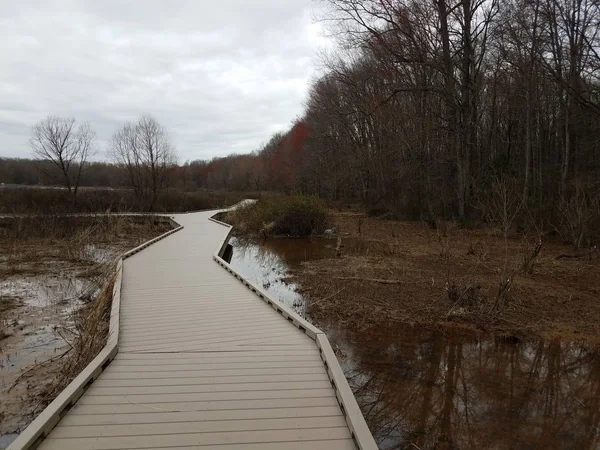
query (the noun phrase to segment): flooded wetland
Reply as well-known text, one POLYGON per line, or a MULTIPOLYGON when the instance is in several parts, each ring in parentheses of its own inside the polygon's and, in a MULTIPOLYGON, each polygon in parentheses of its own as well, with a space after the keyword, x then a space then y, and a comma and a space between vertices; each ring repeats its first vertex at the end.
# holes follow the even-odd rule
MULTIPOLYGON (((342 236, 311 238, 269 238, 253 243, 232 238, 232 266, 251 281, 265 288, 272 297, 289 305, 327 333, 369 426, 381 449, 600 449, 600 353, 594 337, 596 323, 583 322, 580 328, 572 324, 547 326, 536 335, 529 330, 510 333, 500 320, 497 328, 472 325, 462 317, 445 317, 441 320, 420 320, 408 302, 404 311, 394 311, 386 305, 386 295, 400 301, 402 285, 414 282, 409 269, 397 270, 403 259, 410 265, 410 254, 387 262, 387 273, 376 260, 390 250, 380 242, 370 243, 351 233, 342 236), (358 261, 365 265, 350 272, 341 268, 358 261), (590 329, 589 339, 572 338, 590 329), (556 334, 561 328, 569 331, 563 336, 556 334), (374 275, 372 266, 377 266, 381 275, 374 275)), ((401 242, 402 236, 398 233, 391 243, 401 242)), ((595 271, 589 264, 579 270, 595 271)), ((553 267, 554 274, 560 273, 560 268, 553 267)), ((423 246, 416 252, 427 253, 423 246)))
POLYGON ((52 399, 75 374, 66 372, 67 360, 72 356, 76 341, 83 334, 81 317, 94 302, 111 276, 117 259, 124 252, 165 231, 170 226, 149 218, 135 218, 102 216, 92 217, 71 217, 48 216, 32 218, 0 218, 0 448, 5 448, 16 436, 52 399))
MULTIPOLYGON (((232 237, 231 265, 244 276, 267 291, 271 297, 285 303, 326 332, 370 428, 381 449, 600 449, 600 362, 597 301, 600 280, 597 259, 555 259, 569 249, 557 244, 547 244, 531 273, 519 273, 502 310, 492 316, 481 312, 496 298, 498 249, 505 245, 485 230, 453 231, 445 236, 420 224, 373 220, 350 214, 340 214, 332 236, 309 238, 268 238, 253 242, 232 237), (477 301, 463 302, 467 294, 477 301), (459 298, 451 296, 463 287, 459 298)), ((108 218, 97 221, 66 224, 55 218, 44 224, 2 222, 1 232, 0 289, 1 341, 0 381, 1 405, 0 448, 4 448, 44 405, 77 332, 77 314, 96 296, 107 278, 107 269, 122 252, 165 231, 165 224, 131 220, 111 222, 108 218)), ((517 249, 524 243, 510 242, 517 249)))

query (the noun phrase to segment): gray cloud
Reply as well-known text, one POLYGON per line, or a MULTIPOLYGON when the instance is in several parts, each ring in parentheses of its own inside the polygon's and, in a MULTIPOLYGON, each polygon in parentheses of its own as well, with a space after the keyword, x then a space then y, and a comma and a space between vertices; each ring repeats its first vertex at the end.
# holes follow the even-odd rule
POLYGON ((135 119, 143 113, 153 114, 172 134, 182 160, 201 159, 254 150, 273 133, 286 128, 301 111, 310 78, 314 75, 316 51, 327 45, 311 18, 317 4, 310 0, 171 0, 103 1, 70 0, 5 2, 0 20, 0 57, 3 63, 0 75, 0 156, 29 157, 30 153, 27 143, 31 125, 51 114, 69 116, 90 121, 99 134, 102 158, 110 136, 123 122, 135 119))

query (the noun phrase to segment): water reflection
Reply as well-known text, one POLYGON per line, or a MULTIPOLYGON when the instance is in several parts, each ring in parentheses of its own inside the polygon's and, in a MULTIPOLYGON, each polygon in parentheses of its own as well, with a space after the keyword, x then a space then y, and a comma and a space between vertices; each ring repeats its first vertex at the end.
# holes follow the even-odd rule
MULTIPOLYGON (((358 331, 341 330, 333 323, 318 325, 326 331, 339 357, 365 417, 381 448, 394 449, 600 449, 600 356, 598 350, 573 342, 563 342, 558 340, 521 342, 454 332, 431 331, 408 326, 390 328, 383 324, 374 324, 371 329, 358 331)), ((294 284, 277 284, 290 267, 312 257, 327 257, 332 252, 330 240, 277 239, 268 241, 265 246, 234 246, 232 265, 252 274, 253 281, 265 284, 275 283, 276 297, 289 301, 300 297, 294 290, 294 284)))
POLYGON ((578 344, 558 341, 513 342, 498 338, 489 338, 428 331, 406 326, 400 329, 388 330, 378 325, 377 331, 351 335, 337 330, 329 334, 334 345, 339 347, 344 358, 345 371, 368 422, 382 448, 461 449, 481 448, 556 449, 596 449, 600 444, 600 360, 597 352, 578 344))
POLYGON ((230 264, 243 276, 250 281, 266 290, 270 297, 295 309, 299 314, 304 315, 305 309, 305 302, 301 295, 296 291, 297 287, 295 283, 288 282, 286 278, 288 267, 287 263, 281 258, 277 252, 268 246, 261 246, 232 238, 229 243, 232 247, 232 254, 230 264))

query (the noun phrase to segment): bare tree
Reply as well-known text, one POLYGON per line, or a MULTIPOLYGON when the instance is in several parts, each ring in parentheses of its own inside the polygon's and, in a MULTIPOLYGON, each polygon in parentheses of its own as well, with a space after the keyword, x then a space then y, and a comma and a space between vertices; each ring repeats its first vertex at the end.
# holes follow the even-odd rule
POLYGON ((75 196, 79 187, 82 172, 88 160, 95 152, 94 144, 97 135, 86 121, 78 125, 75 119, 50 116, 33 127, 30 145, 36 157, 49 161, 58 168, 66 189, 75 196))
POLYGON ((169 169, 177 163, 176 153, 166 130, 151 116, 142 116, 137 122, 126 124, 123 128, 116 132, 112 139, 110 151, 115 162, 124 169, 135 195, 145 208, 152 210, 159 196, 167 185, 169 169))

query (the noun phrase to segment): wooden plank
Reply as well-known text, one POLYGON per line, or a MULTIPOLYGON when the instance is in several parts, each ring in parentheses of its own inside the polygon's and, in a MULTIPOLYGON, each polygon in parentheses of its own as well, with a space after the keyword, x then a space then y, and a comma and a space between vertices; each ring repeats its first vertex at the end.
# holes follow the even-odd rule
MULTIPOLYGON (((169 307, 155 307, 156 311, 151 314, 136 313, 129 311, 125 307, 123 310, 126 319, 131 325, 143 324, 148 321, 156 323, 158 318, 163 321, 167 321, 183 319, 188 319, 188 314, 192 314, 194 319, 208 322, 207 325, 211 325, 213 319, 223 322, 225 318, 230 324, 237 322, 239 326, 240 318, 249 323, 243 325, 251 325, 255 321, 249 319, 268 321, 277 317, 276 312, 270 309, 262 311, 251 305, 237 304, 233 304, 230 309, 223 307, 223 310, 212 312, 202 312, 202 305, 200 304, 193 307, 185 307, 180 310, 173 311, 173 308, 178 308, 177 304, 169 307)), ((155 309, 150 303, 148 307, 155 309)), ((264 305, 259 308, 265 308, 264 305)))
POLYGON ((248 347, 257 348, 267 348, 271 347, 286 348, 306 348, 311 344, 300 341, 295 341, 286 337, 253 337, 245 340, 241 338, 233 341, 217 341, 209 343, 205 343, 201 341, 196 341, 189 343, 171 343, 167 341, 162 344, 156 344, 144 346, 142 345, 132 345, 122 344, 123 351, 136 352, 156 352, 201 351, 214 349, 235 350, 248 347))
MULTIPOLYGON (((168 301, 175 302, 177 297, 170 297, 171 293, 177 295, 182 292, 198 293, 198 286, 202 285, 204 288, 209 289, 214 286, 215 292, 238 291, 242 285, 237 281, 231 279, 229 274, 224 273, 229 277, 223 279, 222 284, 212 285, 201 281, 189 282, 185 282, 181 284, 167 286, 161 283, 153 283, 157 287, 150 286, 150 283, 144 284, 135 284, 127 288, 132 295, 148 296, 148 298, 156 298, 161 297, 168 301)), ((129 267, 126 274, 126 282, 132 283, 140 276, 145 276, 146 271, 144 269, 137 277, 133 277, 129 267)), ((223 269, 215 265, 213 274, 219 274, 223 275, 223 269)), ((155 259, 151 264, 153 266, 161 262, 155 259)), ((213 264, 207 257, 204 261, 208 264, 213 264)), ((176 262, 186 262, 182 257, 176 262)), ((190 259, 190 264, 198 261, 195 259, 190 259)))
MULTIPOLYGON (((170 305, 155 307, 151 304, 147 306, 156 310, 151 313, 140 313, 129 311, 125 307, 123 311, 126 315, 126 319, 132 324, 142 324, 147 321, 155 322, 156 319, 169 320, 176 320, 180 318, 187 318, 187 314, 193 314, 194 318, 209 322, 213 319, 218 320, 228 319, 229 323, 236 322, 235 318, 251 319, 249 318, 267 320, 277 317, 269 311, 262 311, 251 305, 246 305, 241 302, 236 304, 231 304, 231 308, 226 308, 227 305, 223 305, 223 310, 211 312, 212 311, 203 312, 201 303, 192 307, 192 305, 173 311, 173 308, 178 308, 178 305, 170 305)), ((249 319, 247 325, 251 325, 254 322, 249 319)))
POLYGON ((167 339, 162 343, 156 343, 144 345, 142 344, 136 344, 128 345, 125 341, 122 345, 123 348, 130 351, 142 351, 147 350, 158 351, 162 350, 179 351, 187 349, 200 349, 217 345, 226 346, 237 346, 260 345, 269 346, 284 345, 293 346, 310 347, 311 343, 310 339, 302 335, 289 335, 285 333, 277 333, 271 334, 267 333, 267 335, 252 335, 245 338, 238 337, 234 338, 218 337, 195 342, 183 342, 177 341, 171 342, 167 339))
POLYGON ((194 385, 198 386, 211 385, 215 386, 244 383, 283 382, 295 383, 297 382, 330 380, 324 370, 322 372, 307 374, 295 374, 255 375, 217 376, 165 378, 149 378, 145 379, 137 378, 118 378, 110 379, 103 376, 94 383, 94 386, 133 387, 140 386, 177 386, 194 385))
MULTIPOLYGON (((191 300, 184 304, 179 305, 175 302, 155 301, 155 302, 144 300, 150 309, 142 310, 132 310, 124 306, 124 311, 132 316, 128 319, 151 319, 165 315, 165 317, 175 317, 183 315, 187 312, 197 313, 203 317, 228 317, 222 313, 230 313, 239 316, 243 316, 247 314, 252 314, 258 317, 275 317, 268 312, 272 309, 267 305, 264 304, 257 306, 248 301, 247 297, 248 293, 240 292, 234 294, 227 294, 229 297, 217 298, 220 302, 206 299, 205 297, 201 297, 191 300), (206 311, 202 311, 204 306, 206 306, 206 311), (220 308, 215 307, 220 303, 220 308)), ((196 288, 201 292, 203 288, 201 285, 196 288)), ((135 299, 134 301, 143 301, 135 299)))
POLYGON ((133 353, 119 352, 114 359, 119 361, 143 364, 150 362, 158 362, 167 363, 171 361, 183 359, 186 361, 203 360, 227 360, 241 358, 286 358, 288 355, 292 358, 313 358, 319 354, 317 349, 308 347, 310 348, 304 349, 291 350, 285 349, 263 349, 250 351, 240 350, 226 352, 212 351, 203 352, 185 353, 173 352, 161 354, 133 353))
POLYGON ((207 448, 212 448, 216 450, 279 450, 283 449, 288 450, 307 450, 308 447, 311 450, 350 450, 357 449, 351 439, 342 439, 338 440, 323 440, 306 442, 287 442, 265 443, 227 444, 210 447, 187 446, 167 447, 161 447, 161 450, 195 450, 207 448))
POLYGON ((338 405, 333 406, 313 407, 272 408, 237 410, 207 411, 179 412, 160 412, 156 411, 150 412, 122 414, 69 414, 62 419, 59 426, 99 425, 116 425, 162 423, 189 422, 202 423, 214 421, 231 421, 265 419, 294 418, 318 418, 334 416, 343 417, 338 405))
POLYGON ((143 369, 138 366, 132 366, 116 364, 111 368, 111 373, 118 372, 138 373, 142 370, 155 373, 164 372, 180 372, 204 370, 229 369, 234 369, 242 371, 249 369, 267 369, 282 368, 305 367, 323 367, 323 363, 319 360, 307 361, 287 361, 264 362, 238 362, 208 363, 200 362, 175 364, 171 363, 167 365, 146 365, 143 369))
POLYGON ((241 400, 289 399, 304 398, 321 398, 334 397, 335 395, 330 386, 324 389, 318 389, 267 391, 263 390, 230 392, 207 392, 175 394, 171 393, 167 394, 159 394, 155 393, 147 394, 94 395, 94 393, 90 392, 79 400, 77 404, 84 405, 107 405, 128 404, 132 403, 145 405, 157 403, 179 402, 183 403, 192 402, 223 402, 241 400))
MULTIPOLYGON (((239 292, 236 297, 230 296, 218 298, 214 301, 205 299, 207 297, 199 297, 180 304, 177 302, 168 302, 163 300, 151 301, 144 295, 140 296, 146 304, 146 308, 138 310, 128 306, 124 307, 124 311, 133 316, 129 319, 140 318, 153 318, 165 314, 173 316, 182 315, 190 311, 196 312, 204 317, 224 317, 223 312, 229 312, 234 313, 239 315, 243 314, 256 313, 255 316, 265 316, 269 310, 264 308, 267 305, 256 305, 246 299, 248 292, 239 292), (173 310, 173 305, 178 308, 173 310), (152 308, 148 310, 150 304, 152 308)), ((196 288, 199 292, 203 292, 203 288, 201 285, 196 288)), ((135 296, 129 295, 128 298, 135 298, 135 296)))
POLYGON ((120 319, 120 307, 123 267, 123 259, 119 258, 116 269, 116 275, 113 287, 113 294, 110 312, 109 325, 109 329, 106 346, 111 346, 109 347, 117 346, 119 341, 120 319))
POLYGON ((184 342, 190 339, 206 339, 216 335, 224 335, 230 337, 246 336, 251 333, 256 334, 268 330, 272 332, 275 331, 289 334, 288 325, 280 319, 278 324, 274 324, 267 327, 263 325, 257 325, 247 328, 240 329, 240 327, 235 328, 207 330, 201 328, 197 328, 189 330, 181 330, 178 332, 161 332, 154 335, 140 336, 139 333, 128 333, 125 335, 130 336, 127 340, 128 344, 137 343, 144 343, 149 344, 157 342, 161 342, 164 338, 177 338, 178 341, 184 342))
POLYGON ((121 318, 124 326, 136 328, 140 326, 148 328, 152 330, 168 329, 173 330, 173 326, 194 325, 201 327, 201 322, 207 322, 213 325, 222 325, 231 324, 237 320, 233 318, 248 320, 249 322, 260 323, 267 326, 270 322, 271 317, 265 317, 265 315, 260 313, 244 314, 240 314, 236 312, 231 318, 225 314, 214 317, 208 317, 204 316, 200 313, 194 315, 182 313, 181 317, 171 318, 167 317, 162 319, 158 318, 155 320, 133 320, 129 318, 121 318))
POLYGON ((90 450, 107 450, 157 448, 172 446, 203 446, 229 444, 259 443, 278 442, 276 443, 300 441, 308 443, 312 440, 327 440, 346 439, 350 437, 347 427, 335 427, 333 428, 322 428, 287 430, 247 431, 203 433, 193 433, 179 434, 175 437, 171 435, 156 434, 145 436, 126 436, 95 438, 61 439, 49 438, 44 443, 42 450, 80 450, 84 448, 90 450))
MULTIPOLYGON (((130 311, 125 307, 123 311, 132 317, 127 317, 129 321, 139 320, 141 322, 158 318, 163 318, 167 319, 172 318, 184 317, 189 313, 193 313, 198 316, 207 321, 213 318, 222 318, 229 319, 229 322, 235 322, 232 317, 228 317, 227 313, 233 314, 237 317, 241 317, 248 318, 253 317, 266 319, 278 317, 270 309, 266 310, 260 310, 266 306, 258 308, 251 304, 246 304, 239 302, 232 302, 229 309, 227 304, 222 305, 221 310, 205 311, 201 301, 198 301, 199 304, 182 306, 176 305, 154 306, 149 303, 147 305, 152 307, 152 313, 146 313, 130 311), (174 306, 177 310, 173 311, 174 306)), ((252 325, 254 321, 248 321, 247 325, 252 325)))
POLYGON ((246 330, 237 329, 230 332, 222 331, 206 332, 202 330, 192 331, 184 331, 180 334, 174 333, 164 334, 154 337, 141 338, 135 333, 130 332, 122 333, 123 343, 129 345, 150 345, 167 342, 172 343, 186 343, 198 341, 205 343, 210 343, 209 339, 222 340, 218 342, 226 342, 222 339, 235 340, 241 338, 262 336, 261 331, 270 330, 274 334, 281 336, 290 336, 290 339, 305 339, 301 336, 296 338, 288 332, 285 328, 279 325, 275 327, 262 327, 258 326, 252 329, 246 330))
MULTIPOLYGON (((130 324, 123 320, 123 327, 127 328, 121 332, 124 335, 128 335, 140 340, 145 338, 153 340, 153 336, 175 336, 178 334, 172 331, 174 327, 182 327, 182 331, 197 330, 199 333, 204 331, 224 334, 218 326, 226 327, 232 324, 231 320, 227 321, 218 320, 214 323, 208 319, 199 318, 196 321, 194 317, 190 315, 189 317, 179 320, 148 321, 144 323, 135 324, 130 324), (215 325, 214 329, 203 329, 209 324, 215 325)), ((276 325, 272 320, 262 320, 259 318, 254 326, 247 330, 250 331, 261 328, 268 329, 276 325)))
MULTIPOLYGON (((172 435, 190 433, 205 433, 268 430, 301 429, 328 428, 346 427, 345 419, 341 416, 312 417, 296 418, 280 418, 212 421, 202 422, 195 421, 181 422, 160 422, 142 424, 94 425, 72 426, 59 425, 53 433, 52 438, 64 438, 106 437, 125 436, 172 435)), ((178 439, 173 436, 173 440, 178 439)))
POLYGON ((137 343, 127 344, 125 335, 123 338, 123 346, 131 349, 129 350, 150 348, 153 350, 159 350, 163 348, 173 348, 174 345, 181 345, 181 350, 190 347, 232 344, 246 345, 257 344, 272 345, 276 344, 281 345, 305 345, 310 347, 311 343, 309 338, 301 334, 291 335, 283 331, 275 331, 271 333, 249 332, 247 336, 237 335, 235 336, 219 335, 209 338, 194 340, 179 339, 175 337, 169 338, 165 337, 161 342, 137 343))
POLYGON ((112 379, 161 379, 176 378, 225 377, 232 376, 237 377, 241 375, 245 376, 260 375, 284 375, 307 374, 321 374, 326 370, 322 367, 286 368, 263 368, 239 370, 237 369, 217 369, 197 370, 181 372, 136 372, 132 373, 126 372, 119 372, 113 371, 114 367, 109 367, 104 373, 102 378, 107 380, 112 379))
POLYGON ((312 352, 305 355, 271 355, 267 353, 253 356, 245 356, 245 352, 234 356, 230 356, 226 353, 208 353, 197 353, 182 355, 178 353, 174 353, 168 354, 175 357, 167 359, 158 358, 154 355, 146 359, 127 359, 126 355, 140 355, 138 354, 118 354, 114 361, 119 361, 114 367, 142 366, 146 367, 185 364, 204 363, 260 362, 298 361, 311 362, 320 362, 322 361, 316 352, 312 352))
POLYGON ((171 348, 161 349, 137 350, 134 348, 130 349, 124 348, 119 348, 119 353, 130 353, 159 355, 164 354, 186 354, 191 353, 202 354, 212 352, 220 353, 231 352, 237 352, 241 350, 254 351, 262 351, 266 349, 271 349, 274 351, 287 349, 291 352, 298 350, 310 350, 314 348, 314 344, 307 343, 291 345, 276 345, 254 344, 239 345, 217 344, 203 345, 196 343, 188 345, 171 346, 171 348))
MULTIPOLYGON (((351 439, 343 439, 341 440, 327 440, 311 441, 306 443, 302 442, 285 442, 269 443, 235 444, 231 445, 227 444, 212 448, 219 450, 279 450, 283 449, 288 450, 305 450, 308 448, 311 450, 356 450, 354 443, 351 439)), ((182 447, 168 447, 164 450, 196 450, 203 447, 195 447, 184 446, 182 447)))
MULTIPOLYGON (((248 293, 248 288, 241 280, 233 278, 218 265, 214 265, 214 273, 205 272, 206 277, 219 278, 226 276, 220 283, 214 284, 202 280, 198 280, 192 283, 181 281, 177 279, 165 278, 158 275, 154 276, 152 280, 142 286, 136 283, 135 278, 139 279, 149 275, 146 270, 128 282, 134 283, 128 291, 132 298, 147 298, 149 302, 159 305, 174 304, 180 299, 185 304, 192 304, 196 301, 205 301, 211 306, 216 306, 219 300, 231 303, 231 300, 237 300, 246 303, 251 303, 254 299, 244 296, 244 292, 248 293), (199 286, 203 290, 198 290, 199 286), (157 288, 152 289, 153 285, 157 288)), ((153 265, 158 267, 162 271, 168 271, 170 263, 153 262, 153 265)), ((141 304, 131 304, 132 309, 144 312, 141 304)), ((202 261, 201 264, 215 264, 208 259, 202 261)), ((132 274, 126 273, 124 286, 127 286, 127 277, 132 274)), ((199 264, 198 260, 189 262, 189 264, 199 264)), ((191 273, 189 277, 196 275, 191 273)))
POLYGON ((168 361, 172 359, 187 358, 202 358, 206 357, 215 358, 231 358, 247 356, 249 357, 260 356, 283 356, 288 355, 292 356, 303 355, 301 356, 320 354, 313 344, 305 349, 298 349, 294 350, 286 349, 270 349, 260 348, 256 350, 249 351, 245 349, 226 352, 213 351, 190 353, 185 353, 171 352, 163 354, 127 353, 119 352, 115 359, 137 360, 141 360, 145 361, 151 359, 159 361, 168 361))
POLYGON ((284 348, 295 349, 308 349, 310 344, 304 343, 290 343, 284 340, 273 341, 259 340, 254 340, 251 342, 245 342, 241 340, 236 342, 219 344, 220 343, 203 345, 202 343, 180 344, 167 344, 163 347, 159 348, 153 347, 145 348, 124 346, 120 351, 123 352, 148 353, 155 353, 153 354, 180 352, 178 353, 196 352, 219 351, 223 352, 228 351, 237 351, 241 349, 257 350, 267 348, 280 349, 284 348))
POLYGON ((176 412, 209 411, 254 409, 291 408, 326 406, 335 406, 339 404, 334 397, 319 398, 247 400, 235 401, 207 402, 179 402, 157 403, 151 405, 137 404, 95 405, 83 405, 78 402, 70 411, 69 414, 124 414, 146 412, 146 413, 161 412, 176 412))
MULTIPOLYGON (((230 333, 217 331, 208 334, 199 329, 197 332, 188 332, 181 335, 176 333, 166 334, 157 338, 137 339, 135 332, 127 332, 121 333, 124 341, 129 340, 129 344, 152 345, 163 342, 168 339, 170 343, 183 343, 181 344, 193 343, 192 339, 201 340, 201 344, 210 344, 235 341, 241 338, 280 338, 282 337, 289 338, 288 341, 304 342, 314 348, 314 343, 305 335, 298 330, 291 332, 283 327, 279 327, 271 329, 267 327, 245 330, 238 330, 230 333)), ((172 323, 170 327, 177 327, 176 323, 172 323)))
POLYGON ((151 245, 160 241, 166 237, 171 235, 180 230, 184 227, 180 226, 171 230, 159 236, 148 241, 133 249, 126 252, 122 255, 122 259, 124 260, 134 255, 143 249, 147 248, 151 245))
MULTIPOLYGON (((245 330, 241 330, 239 329, 232 329, 230 333, 226 330, 220 330, 216 329, 212 331, 208 331, 200 329, 182 330, 180 334, 174 334, 173 332, 165 331, 161 331, 154 336, 150 333, 142 336, 140 331, 130 330, 121 334, 126 337, 130 343, 148 343, 161 340, 165 338, 177 336, 195 339, 204 339, 211 336, 232 335, 242 335, 245 330)), ((282 331, 286 330, 281 327, 281 323, 275 326, 269 325, 266 326, 262 325, 256 325, 256 328, 249 329, 248 332, 256 332, 261 330, 259 329, 269 329, 282 331)))
MULTIPOLYGON (((191 278, 198 275, 198 273, 193 271, 185 272, 183 269, 176 273, 169 271, 158 271, 154 273, 148 271, 144 271, 143 277, 152 277, 151 281, 146 285, 149 286, 161 284, 164 286, 178 286, 186 282, 191 278)), ((197 286, 212 287, 216 288, 230 284, 232 281, 224 280, 218 283, 205 283, 205 282, 194 284, 197 286)), ((143 276, 140 272, 139 277, 143 276)))
POLYGON ((140 386, 120 387, 99 385, 95 383, 87 394, 97 396, 149 394, 180 394, 184 393, 221 392, 260 391, 276 391, 295 390, 318 389, 328 389, 332 387, 326 379, 321 381, 287 382, 230 383, 226 384, 207 384, 148 386, 140 386))

